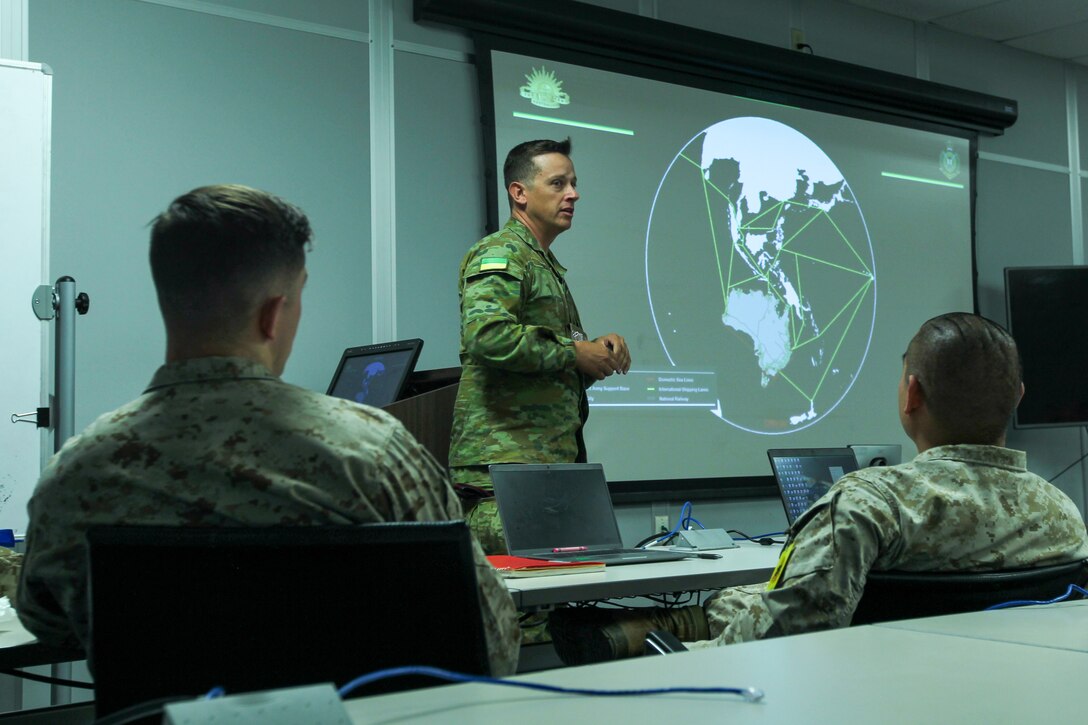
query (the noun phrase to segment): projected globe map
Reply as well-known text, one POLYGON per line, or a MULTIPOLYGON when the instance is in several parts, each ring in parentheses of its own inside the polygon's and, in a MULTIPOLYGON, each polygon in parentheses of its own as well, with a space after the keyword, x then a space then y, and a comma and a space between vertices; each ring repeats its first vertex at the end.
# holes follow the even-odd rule
POLYGON ((865 219, 847 180, 823 150, 803 134, 777 121, 758 117, 739 117, 718 122, 695 135, 676 155, 665 171, 655 197, 647 228, 645 254, 647 292, 656 330, 667 359, 677 370, 714 372, 720 406, 712 412, 739 429, 775 435, 803 429, 829 414, 848 394, 866 359, 876 318, 876 265, 865 219))

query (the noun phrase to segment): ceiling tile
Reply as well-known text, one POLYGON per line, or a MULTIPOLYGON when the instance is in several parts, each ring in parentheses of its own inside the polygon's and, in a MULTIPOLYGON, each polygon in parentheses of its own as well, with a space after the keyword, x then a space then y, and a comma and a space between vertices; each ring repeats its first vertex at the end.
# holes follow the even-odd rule
POLYGON ((937 20, 936 24, 953 31, 1000 41, 1016 39, 1055 29, 1088 20, 1088 4, 1082 0, 1003 0, 937 20))
POLYGON ((932 22, 941 18, 993 4, 994 0, 847 0, 851 4, 867 8, 887 14, 908 19, 928 22, 932 22))
POLYGON ((906 19, 930 23, 941 28, 966 35, 994 40, 1022 50, 1084 64, 1088 53, 1088 0, 845 0, 850 4, 906 19))
POLYGON ((1008 41, 1006 45, 1059 58, 1073 58, 1088 55, 1088 19, 1080 22, 1008 41))

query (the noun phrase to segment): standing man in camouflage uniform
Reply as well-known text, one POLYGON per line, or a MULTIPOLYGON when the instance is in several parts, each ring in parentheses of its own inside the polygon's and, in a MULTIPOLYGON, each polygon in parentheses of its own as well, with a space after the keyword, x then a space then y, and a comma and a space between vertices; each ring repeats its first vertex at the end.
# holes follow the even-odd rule
POLYGON ((927 321, 911 341, 905 354, 898 401, 901 424, 920 452, 913 461, 899 466, 866 468, 843 477, 794 523, 777 567, 768 584, 727 588, 703 605, 674 610, 636 611, 612 617, 605 611, 561 610, 552 613, 552 632, 559 654, 569 664, 641 654, 643 637, 651 629, 670 629, 682 639, 692 640, 691 649, 846 626, 850 624, 870 570, 977 572, 1045 566, 1088 559, 1088 534, 1077 506, 1058 488, 1026 470, 1026 453, 1004 448, 1007 421, 1024 393, 1015 341, 999 326, 975 314, 951 313, 927 321))
MULTIPOLYGON (((279 378, 289 356, 301 314, 301 293, 306 280, 305 255, 312 232, 303 212, 267 193, 241 186, 210 186, 180 196, 152 225, 150 262, 167 334, 166 364, 157 370, 143 396, 100 418, 68 442, 47 466, 29 504, 28 548, 17 595, 17 612, 24 623, 44 644, 89 645, 85 530, 99 524, 190 526, 296 526, 454 520, 463 515, 459 501, 440 466, 397 420, 380 410, 286 384, 279 378)), ((516 667, 519 639, 515 608, 506 588, 473 541, 482 612, 493 674, 511 674, 516 667)), ((284 572, 284 591, 291 591, 290 572, 284 572)))
POLYGON ((504 553, 506 548, 493 499, 487 465, 494 463, 544 463, 583 462, 587 459, 581 430, 589 413, 585 389, 595 381, 630 369, 630 355, 624 338, 613 333, 589 341, 565 279, 566 270, 549 249, 557 236, 571 227, 576 203, 579 197, 569 141, 536 140, 520 144, 510 151, 503 167, 512 216, 502 229, 471 246, 460 267, 461 349, 462 374, 455 407, 450 453, 451 478, 466 497, 467 519, 488 553, 504 553))

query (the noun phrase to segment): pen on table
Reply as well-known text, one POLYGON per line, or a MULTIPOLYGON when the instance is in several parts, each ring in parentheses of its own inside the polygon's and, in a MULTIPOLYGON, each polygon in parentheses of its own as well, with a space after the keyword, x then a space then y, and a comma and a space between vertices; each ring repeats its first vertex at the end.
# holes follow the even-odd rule
POLYGON ((557 547, 552 549, 552 553, 561 553, 574 552, 585 551, 589 548, 586 546, 574 546, 572 547, 557 547))

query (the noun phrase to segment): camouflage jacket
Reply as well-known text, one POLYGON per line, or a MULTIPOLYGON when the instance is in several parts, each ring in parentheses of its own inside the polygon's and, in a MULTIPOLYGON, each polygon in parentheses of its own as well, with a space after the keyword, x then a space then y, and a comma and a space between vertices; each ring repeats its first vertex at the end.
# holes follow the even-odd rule
MULTIPOLYGON (((462 516, 460 503, 435 459, 393 418, 383 411, 288 385, 256 363, 236 358, 199 358, 161 366, 142 397, 97 419, 81 434, 72 438, 47 466, 30 501, 27 549, 15 606, 25 626, 47 644, 88 646, 85 530, 92 525, 117 523, 185 526, 344 525, 393 521, 453 520, 462 516)), ((493 673, 510 674, 516 667, 520 636, 512 600, 504 584, 473 541, 483 614, 493 673)))
POLYGON ((460 353, 462 372, 455 406, 449 465, 456 467, 505 462, 538 463, 575 461, 578 453, 578 435, 589 409, 585 394, 587 381, 575 367, 574 335, 586 340, 575 304, 564 279, 566 271, 551 252, 544 250, 521 221, 511 218, 502 230, 477 242, 465 256, 460 269, 461 342, 460 353))
POLYGON ((794 524, 782 556, 786 561, 776 585, 743 586, 723 590, 705 605, 712 640, 692 644, 696 648, 849 625, 870 571, 980 571, 1041 566, 1088 558, 1088 534, 1076 505, 1059 489, 1026 470, 1025 453, 992 446, 952 445, 927 449, 909 463, 900 466, 869 468, 844 476, 794 524))
POLYGON ((22 562, 22 555, 9 548, 0 546, 0 596, 7 596, 13 599, 15 594, 22 562))

